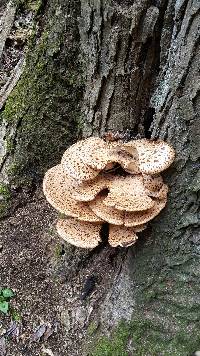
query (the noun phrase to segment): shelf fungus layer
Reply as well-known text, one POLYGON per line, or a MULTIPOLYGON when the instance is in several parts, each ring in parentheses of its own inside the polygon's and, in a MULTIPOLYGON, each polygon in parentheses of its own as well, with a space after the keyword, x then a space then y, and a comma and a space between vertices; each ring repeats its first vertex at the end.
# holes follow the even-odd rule
POLYGON ((59 219, 57 225, 57 232, 66 241, 78 247, 94 249, 101 241, 101 230, 103 223, 109 223, 109 230, 108 243, 113 247, 127 247, 134 244, 138 238, 137 234, 146 228, 146 224, 157 216, 165 206, 167 202, 168 187, 164 182, 160 173, 171 165, 175 157, 175 152, 169 144, 161 140, 157 141, 142 139, 125 142, 121 140, 107 141, 97 137, 92 137, 77 142, 68 148, 64 153, 60 164, 48 170, 43 180, 43 191, 49 203, 58 211, 65 215, 65 219, 59 219))

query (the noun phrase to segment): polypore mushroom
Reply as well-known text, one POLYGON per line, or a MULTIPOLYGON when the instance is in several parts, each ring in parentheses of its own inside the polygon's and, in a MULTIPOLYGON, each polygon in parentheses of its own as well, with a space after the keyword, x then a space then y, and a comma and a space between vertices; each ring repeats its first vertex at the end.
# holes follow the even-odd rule
POLYGON ((84 141, 80 141, 75 144, 71 146, 67 149, 63 155, 61 162, 62 167, 68 176, 78 181, 79 182, 92 179, 96 177, 100 171, 101 170, 91 168, 91 167, 87 165, 81 160, 80 155, 81 150, 87 145, 85 144, 84 146, 84 141))
POLYGON ((163 185, 163 177, 162 179, 161 175, 154 176, 143 174, 143 181, 144 187, 148 189, 149 191, 156 192, 156 191, 160 190, 163 185))
POLYGON ((107 198, 103 201, 106 206, 114 207, 115 209, 129 211, 140 211, 152 208, 155 203, 152 198, 147 195, 146 190, 143 183, 143 179, 142 175, 130 175, 132 176, 120 177, 116 176, 114 180, 110 183, 110 188, 109 186, 110 191, 108 194, 107 198))
POLYGON ((145 139, 139 140, 134 140, 124 144, 124 147, 130 152, 136 148, 138 155, 140 172, 147 174, 156 174, 161 172, 166 169, 171 165, 174 160, 175 154, 174 149, 170 145, 163 141, 157 140, 159 141, 153 141, 145 139))
POLYGON ((101 240, 100 236, 100 232, 102 225, 103 224, 95 224, 90 222, 80 221, 79 221, 73 218, 68 218, 64 219, 59 219, 56 226, 58 234, 66 241, 78 247, 87 248, 94 248, 98 245, 101 240))
POLYGON ((86 248, 93 248, 97 246, 100 240, 100 232, 103 221, 111 224, 109 230, 109 242, 111 246, 129 246, 137 240, 137 232, 141 231, 147 226, 143 225, 153 219, 166 205, 168 189, 162 178, 158 173, 169 167, 174 158, 174 150, 166 143, 162 141, 155 142, 145 139, 132 141, 124 143, 122 141, 106 142, 99 138, 92 137, 78 142, 67 149, 64 154, 60 165, 53 167, 46 173, 43 184, 44 194, 51 205, 60 212, 71 217, 57 221, 57 230, 60 236, 73 245, 86 248), (114 168, 111 175, 108 170, 114 168), (123 169, 118 170, 120 164, 123 169))
POLYGON ((112 224, 117 225, 123 225, 124 223, 124 212, 119 211, 111 207, 106 206, 104 203, 105 195, 103 194, 99 194, 96 198, 96 199, 88 203, 92 211, 100 218, 112 224))
POLYGON ((61 166, 62 165, 58 165, 50 169, 49 169, 45 175, 43 183, 43 190, 46 197, 48 201, 55 209, 64 214, 70 216, 75 217, 81 220, 93 222, 98 222, 102 221, 90 208, 85 202, 79 202, 72 198, 70 191, 71 187, 71 181, 64 172, 61 166))
POLYGON ((151 220, 159 214, 161 210, 165 207, 167 200, 167 198, 163 198, 165 199, 159 200, 157 198, 155 205, 151 208, 144 211, 134 212, 126 212, 125 215, 124 221, 124 225, 128 227, 131 227, 139 225, 144 224, 151 220))
POLYGON ((110 183, 110 182, 113 178, 111 175, 107 174, 100 174, 92 180, 88 181, 85 181, 80 184, 77 184, 72 187, 72 196, 75 200, 82 201, 90 201, 94 200, 97 194, 103 190, 109 187, 110 183))
POLYGON ((131 153, 124 149, 124 144, 121 143, 119 144, 115 142, 110 144, 109 145, 110 149, 109 158, 110 162, 115 162, 121 165, 122 168, 126 171, 132 174, 136 174, 139 173, 138 158, 137 150, 132 148, 131 153))
POLYGON ((127 247, 134 244, 138 238, 133 228, 130 228, 122 226, 118 226, 110 224, 109 227, 109 236, 108 240, 110 245, 113 247, 121 246, 123 247, 127 247))

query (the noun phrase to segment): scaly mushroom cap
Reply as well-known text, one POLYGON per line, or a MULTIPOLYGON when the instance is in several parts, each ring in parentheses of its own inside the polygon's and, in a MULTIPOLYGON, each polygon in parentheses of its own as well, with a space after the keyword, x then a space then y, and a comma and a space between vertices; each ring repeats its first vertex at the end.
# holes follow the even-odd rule
POLYGON ((72 188, 72 196, 75 200, 82 201, 91 201, 95 199, 96 195, 104 189, 108 188, 112 179, 112 176, 108 174, 99 174, 97 177, 90 181, 86 181, 76 185, 72 188))
POLYGON ((151 220, 159 214, 161 210, 165 207, 167 201, 167 197, 161 200, 155 200, 155 205, 151 208, 144 211, 138 212, 126 212, 125 214, 124 225, 128 227, 132 227, 147 223, 147 222, 151 220))
POLYGON ((143 179, 144 187, 148 189, 149 191, 156 192, 158 191, 162 188, 163 184, 163 179, 160 174, 154 177, 154 176, 143 174, 143 179))
POLYGON ((110 162, 115 162, 121 165, 122 168, 126 171, 132 174, 136 174, 139 173, 138 158, 137 150, 136 149, 132 149, 131 153, 124 149, 124 145, 122 143, 118 144, 117 143, 114 143, 110 144, 110 151, 109 158, 110 162))
POLYGON ((106 166, 108 159, 109 154, 108 153, 108 146, 106 142, 100 138, 96 137, 91 137, 81 141, 81 148, 78 149, 79 153, 79 156, 83 163, 84 163, 94 169, 101 170, 106 166))
POLYGON ((124 212, 118 211, 115 209, 111 207, 106 206, 104 203, 105 195, 103 194, 99 194, 93 201, 89 202, 89 206, 96 215, 103 220, 115 225, 123 225, 124 221, 124 212))
POLYGON ((100 232, 102 225, 103 224, 95 224, 90 222, 80 221, 77 220, 73 218, 68 218, 64 219, 59 219, 56 226, 58 234, 66 241, 75 246, 83 248, 94 248, 98 245, 101 240, 100 236, 100 232))
POLYGON ((68 148, 63 155, 61 162, 62 167, 68 176, 80 182, 93 179, 97 176, 100 171, 100 169, 94 169, 85 164, 80 157, 80 153, 82 149, 83 150, 86 145, 85 140, 81 140, 68 148))
POLYGON ((44 178, 43 185, 43 190, 47 200, 55 209, 64 214, 70 216, 75 217, 81 220, 93 222, 98 222, 103 221, 97 216, 96 216, 86 203, 82 202, 78 202, 72 198, 70 193, 71 187, 71 181, 64 172, 61 165, 57 165, 47 171, 44 178))
POLYGON ((152 192, 154 191, 151 191, 147 190, 148 197, 149 196, 153 198, 156 198, 160 200, 165 199, 167 198, 168 190, 168 186, 165 184, 164 183, 160 190, 156 191, 152 192))
POLYGON ((156 174, 161 172, 169 167, 172 163, 174 161, 175 155, 174 149, 170 145, 163 141, 153 141, 145 139, 139 140, 134 140, 124 144, 125 147, 130 150, 136 148, 138 153, 139 161, 139 167, 141 172, 147 174, 156 174))
POLYGON ((129 211, 140 211, 149 209, 153 207, 155 203, 152 198, 147 195, 146 190, 143 183, 143 179, 142 175, 130 175, 132 176, 120 177, 115 176, 115 179, 111 182, 110 187, 110 191, 108 194, 107 198, 103 201, 106 206, 114 207, 115 209, 129 211))
POLYGON ((109 228, 109 236, 108 240, 109 244, 113 247, 121 246, 123 247, 127 247, 134 244, 138 238, 133 228, 128 228, 128 227, 112 225, 110 223, 109 228))

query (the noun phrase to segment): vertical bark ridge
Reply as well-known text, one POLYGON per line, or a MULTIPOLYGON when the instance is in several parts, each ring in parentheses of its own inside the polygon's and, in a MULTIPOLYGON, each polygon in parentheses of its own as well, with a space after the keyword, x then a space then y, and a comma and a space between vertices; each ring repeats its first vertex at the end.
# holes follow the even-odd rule
POLYGON ((83 0, 81 2, 81 16, 79 25, 85 70, 86 85, 83 110, 84 116, 84 122, 83 135, 86 136, 103 134, 106 130, 121 131, 129 129, 136 133, 138 132, 138 125, 140 122, 140 130, 144 132, 143 123, 143 117, 148 107, 150 94, 152 83, 155 77, 158 54, 155 50, 156 44, 159 40, 157 33, 159 32, 157 24, 161 17, 158 7, 151 5, 145 0, 129 4, 125 3, 119 4, 115 1, 96 1, 94 2, 83 0))

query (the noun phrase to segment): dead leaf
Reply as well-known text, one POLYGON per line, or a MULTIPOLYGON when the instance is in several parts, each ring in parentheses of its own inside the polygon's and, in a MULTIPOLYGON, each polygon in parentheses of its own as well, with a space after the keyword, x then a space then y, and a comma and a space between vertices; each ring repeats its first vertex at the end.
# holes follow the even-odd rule
POLYGON ((44 337, 44 341, 46 341, 53 333, 57 333, 58 325, 58 324, 59 323, 55 322, 51 325, 49 322, 47 325, 46 332, 45 330, 44 337))
POLYGON ((52 325, 48 324, 50 325, 47 325, 46 330, 44 334, 44 341, 46 341, 54 332, 54 327, 53 329, 52 325))
POLYGON ((41 338, 44 334, 46 330, 47 326, 44 324, 43 324, 39 326, 34 333, 31 338, 32 343, 33 342, 37 342, 40 341, 41 338))
POLYGON ((2 356, 6 355, 6 345, 4 336, 1 336, 0 339, 0 356, 2 356))

